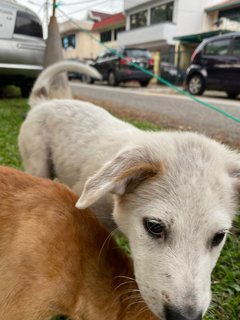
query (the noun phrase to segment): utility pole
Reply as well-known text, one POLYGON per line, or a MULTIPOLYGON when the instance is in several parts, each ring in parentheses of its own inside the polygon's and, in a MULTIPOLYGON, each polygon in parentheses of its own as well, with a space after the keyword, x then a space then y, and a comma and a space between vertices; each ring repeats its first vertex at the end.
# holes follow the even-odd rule
POLYGON ((55 17, 56 13, 56 0, 53 0, 53 12, 52 16, 55 17))
MULTIPOLYGON (((53 0, 52 6, 53 10, 52 16, 50 17, 50 21, 48 27, 48 37, 46 42, 46 46, 44 62, 44 68, 58 61, 63 60, 63 56, 62 43, 58 25, 56 15, 56 0, 53 0)), ((72 96, 68 81, 67 75, 63 73, 55 77, 51 87, 50 94, 50 98, 72 98, 72 96)))

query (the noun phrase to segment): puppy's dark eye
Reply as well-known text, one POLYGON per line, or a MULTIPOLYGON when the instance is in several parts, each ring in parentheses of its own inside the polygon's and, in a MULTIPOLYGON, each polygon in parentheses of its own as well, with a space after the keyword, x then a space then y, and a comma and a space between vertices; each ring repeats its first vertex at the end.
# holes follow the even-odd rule
POLYGON ((144 218, 143 221, 144 226, 146 230, 152 237, 157 238, 164 238, 165 234, 165 225, 161 222, 157 220, 154 219, 144 218))
POLYGON ((216 233, 211 242, 211 246, 214 247, 218 246, 223 240, 225 236, 225 232, 223 231, 216 233))

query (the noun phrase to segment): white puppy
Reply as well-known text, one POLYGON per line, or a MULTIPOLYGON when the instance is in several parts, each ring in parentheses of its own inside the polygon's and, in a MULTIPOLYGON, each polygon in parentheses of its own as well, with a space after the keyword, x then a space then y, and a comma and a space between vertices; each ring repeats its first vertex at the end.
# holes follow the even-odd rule
MULTIPOLYGON (((224 243, 236 209, 240 186, 240 155, 223 145, 202 135, 186 132, 144 132, 115 118, 102 109, 89 103, 71 100, 54 100, 40 103, 30 111, 22 126, 19 138, 19 145, 25 168, 28 173, 50 178, 52 172, 61 181, 82 195, 77 204, 78 208, 85 208, 107 197, 111 206, 111 198, 110 194, 114 194, 114 218, 121 231, 128 237, 132 253, 137 281, 142 295, 153 312, 162 319, 173 320, 200 320, 207 310, 211 298, 210 277, 224 243)), ((48 85, 44 86, 45 72, 35 86, 30 99, 32 106, 39 102, 39 93, 47 95, 48 85)), ((51 82, 55 72, 53 66, 48 75, 51 82)), ((94 209, 104 222, 97 209, 101 209, 100 205, 94 209)))

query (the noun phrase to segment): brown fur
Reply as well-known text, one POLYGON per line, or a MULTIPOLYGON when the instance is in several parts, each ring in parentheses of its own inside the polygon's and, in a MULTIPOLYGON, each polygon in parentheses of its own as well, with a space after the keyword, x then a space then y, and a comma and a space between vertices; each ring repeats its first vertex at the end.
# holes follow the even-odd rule
POLYGON ((130 177, 128 176, 132 176, 141 175, 143 172, 145 176, 146 174, 146 178, 149 177, 156 175, 158 173, 163 173, 164 171, 162 163, 156 164, 155 162, 154 164, 150 163, 142 163, 138 164, 133 167, 129 168, 124 171, 123 171, 121 175, 117 177, 116 181, 122 181, 120 180, 130 177))
POLYGON ((138 294, 136 283, 133 279, 133 269, 132 262, 118 247, 110 235, 100 224, 93 214, 87 210, 79 211, 75 207, 78 196, 62 185, 52 181, 34 177, 10 168, 0 167, 0 319, 9 320, 49 320, 53 315, 64 314, 74 319, 93 320, 156 320, 138 294))
POLYGON ((115 180, 117 182, 124 180, 124 179, 129 181, 126 182, 126 189, 125 193, 131 192, 136 189, 138 185, 139 185, 144 181, 159 174, 163 174, 165 172, 165 168, 163 163, 147 163, 143 162, 143 163, 138 164, 123 171, 115 180))

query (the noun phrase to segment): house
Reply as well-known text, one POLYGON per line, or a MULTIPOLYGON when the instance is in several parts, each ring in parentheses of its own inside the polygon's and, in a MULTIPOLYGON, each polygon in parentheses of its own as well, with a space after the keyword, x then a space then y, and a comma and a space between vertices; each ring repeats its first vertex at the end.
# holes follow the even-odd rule
MULTIPOLYGON (((207 6, 204 8, 202 28, 198 32, 194 33, 188 33, 181 36, 174 37, 174 39, 179 41, 179 50, 182 52, 190 52, 190 55, 200 42, 207 38, 217 35, 235 31, 240 31, 240 2, 238 1, 231 0, 220 2, 218 1, 213 5, 207 6)), ((185 65, 189 65, 190 58, 188 54, 187 58, 185 55, 185 65)), ((210 3, 210 1, 207 2, 210 3)))
POLYGON ((92 31, 92 27, 94 23, 91 21, 80 21, 74 20, 76 21, 67 21, 59 25, 60 33, 62 41, 63 51, 63 55, 65 59, 78 59, 82 60, 93 59, 98 55, 100 48, 99 50, 100 45, 94 39, 90 37, 88 33, 89 33, 99 41, 99 34, 92 31))
POLYGON ((236 31, 240 32, 240 2, 235 0, 227 0, 229 1, 224 1, 211 6, 205 8, 206 15, 205 16, 204 27, 205 31, 210 31, 210 30, 214 31, 219 30, 236 31))
POLYGON ((60 25, 60 31, 65 59, 73 59, 77 58, 81 60, 94 59, 105 49, 99 42, 107 43, 105 44, 114 49, 117 45, 117 36, 119 32, 125 30, 125 18, 124 14, 120 13, 115 14, 111 14, 95 11, 91 11, 88 13, 88 17, 86 21, 67 21, 61 24, 60 25))
POLYGON ((88 12, 88 16, 87 19, 91 21, 98 22, 96 21, 101 21, 108 18, 112 16, 113 15, 108 13, 97 11, 91 10, 88 12))
POLYGON ((231 0, 219 3, 219 0, 200 0, 196 1, 190 0, 125 0, 124 5, 124 9, 126 17, 126 32, 119 33, 117 40, 120 46, 143 47, 151 50, 156 59, 160 55, 161 62, 165 61, 176 64, 180 68, 185 68, 189 63, 191 55, 197 44, 201 42, 205 37, 220 33, 223 28, 226 32, 234 26, 227 26, 225 18, 232 19, 233 15, 233 11, 238 11, 237 17, 234 16, 236 22, 239 17, 239 12, 240 2, 231 0))
POLYGON ((117 13, 99 21, 95 22, 92 29, 93 32, 98 32, 100 36, 100 41, 104 43, 109 47, 114 48, 118 46, 117 39, 118 34, 121 32, 125 31, 125 15, 122 13, 117 13))

